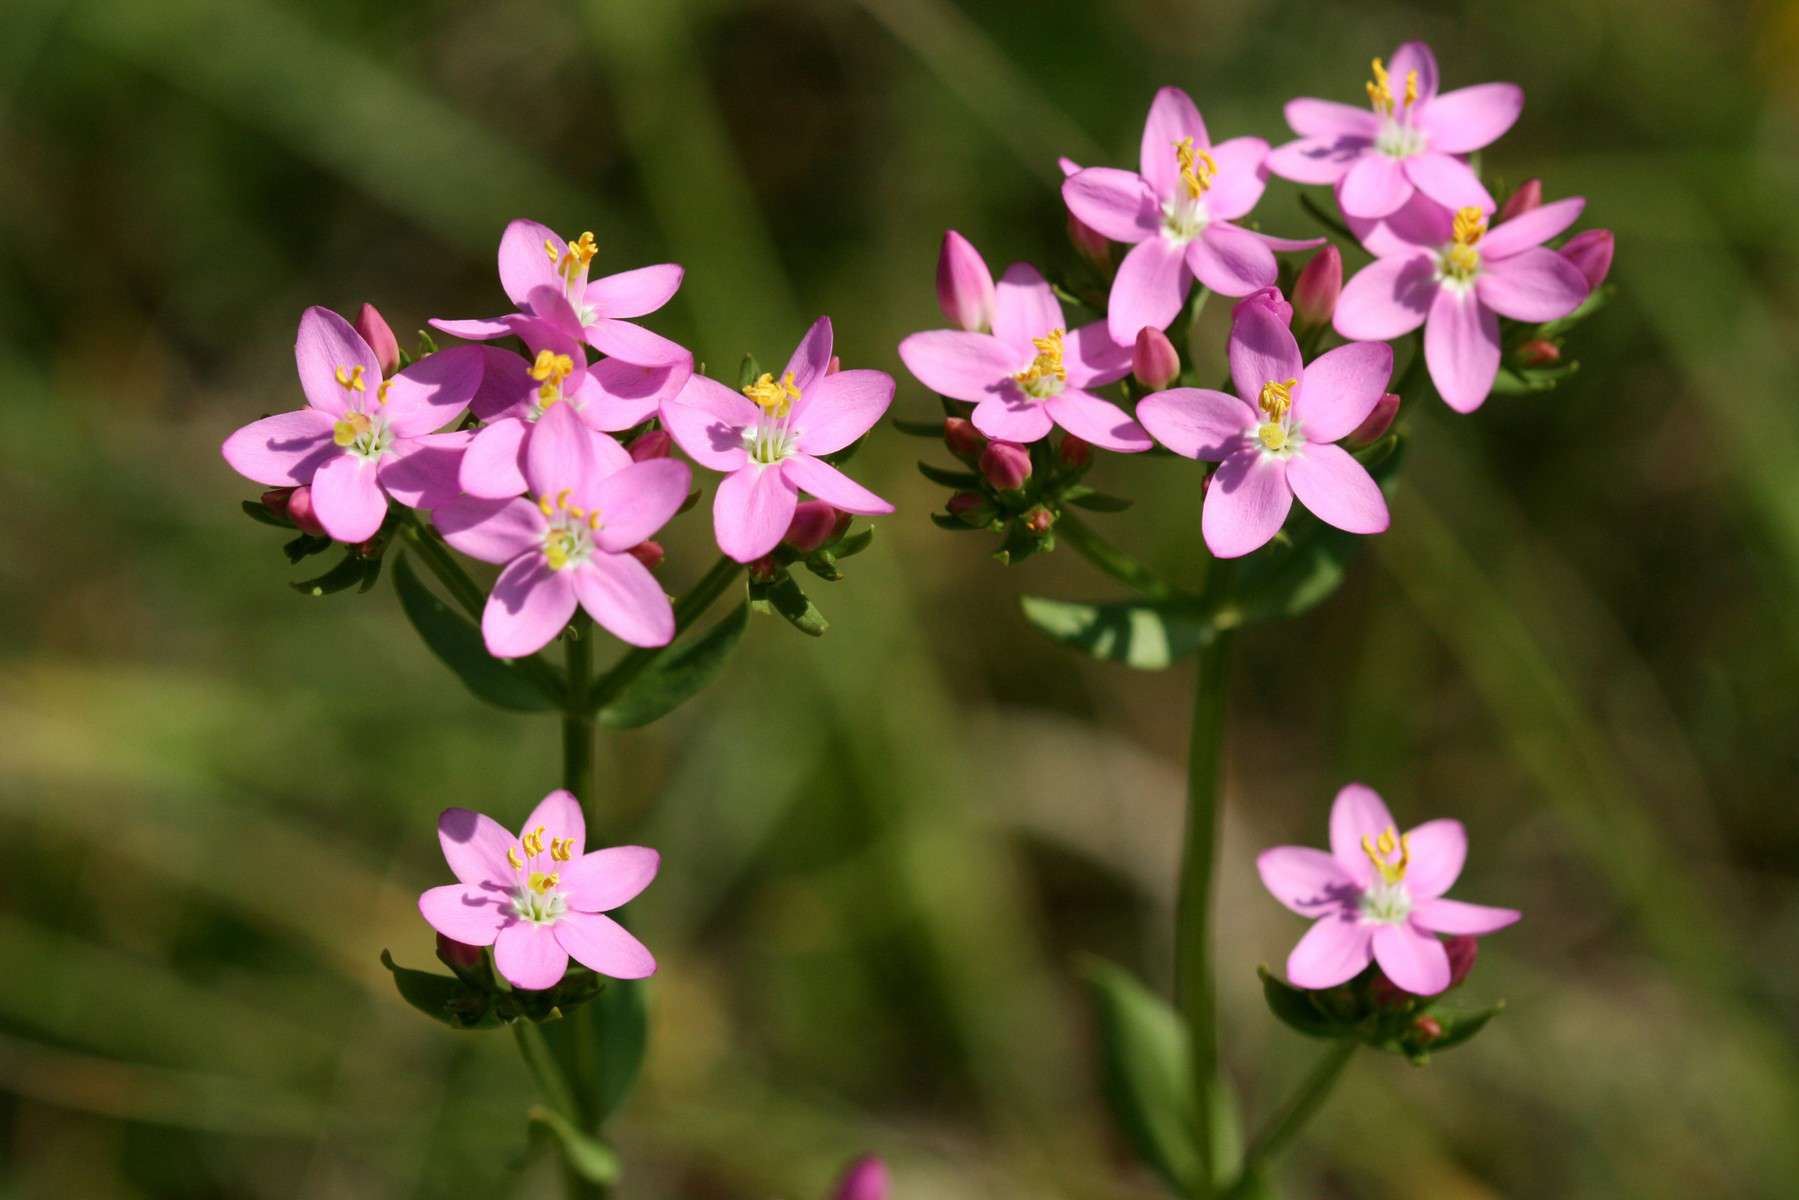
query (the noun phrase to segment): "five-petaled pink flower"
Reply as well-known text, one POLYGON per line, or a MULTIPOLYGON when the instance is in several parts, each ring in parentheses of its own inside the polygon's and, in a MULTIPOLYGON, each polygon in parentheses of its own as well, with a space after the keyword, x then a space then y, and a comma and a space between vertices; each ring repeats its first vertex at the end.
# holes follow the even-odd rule
POLYGON ((638 939, 605 913, 634 899, 656 877, 659 853, 641 846, 621 846, 584 853, 584 818, 578 801, 565 789, 548 794, 530 814, 517 838, 488 816, 457 807, 443 811, 438 822, 440 846, 457 883, 431 888, 420 895, 419 908, 426 921, 443 936, 473 946, 492 947, 495 969, 512 986, 533 991, 551 988, 564 977, 570 957, 597 973, 621 979, 644 979, 657 969, 653 955, 638 939))
POLYGON ((1316 921, 1288 956, 1287 976, 1294 986, 1310 989, 1328 988, 1352 979, 1375 960, 1390 981, 1406 991, 1426 996, 1443 992, 1452 982, 1449 958, 1437 934, 1483 935, 1517 922, 1520 912, 1443 898, 1462 870, 1467 848, 1466 829, 1455 819, 1434 819, 1400 835, 1382 799, 1368 787, 1352 783, 1338 792, 1330 816, 1330 852, 1295 846, 1275 847, 1259 855, 1256 866, 1267 890, 1288 909, 1316 921))
POLYGON ((971 420, 988 437, 1014 443, 1032 443, 1047 435, 1053 423, 1097 446, 1130 453, 1148 449, 1151 443, 1143 429, 1120 408, 1086 390, 1115 382, 1131 371, 1133 346, 1115 344, 1103 320, 1069 330, 1056 295, 1035 268, 1021 262, 1008 268, 998 285, 990 333, 943 330, 914 333, 899 345, 900 359, 921 383, 944 396, 977 404, 971 420))
POLYGON ((1271 306, 1253 305, 1239 309, 1229 338, 1228 357, 1236 395, 1200 388, 1176 388, 1146 396, 1138 406, 1138 418, 1157 440, 1180 455, 1220 463, 1203 500, 1202 527, 1207 547, 1219 558, 1239 557, 1262 547, 1280 530, 1295 497, 1324 522, 1352 533, 1375 534, 1388 528, 1388 510, 1379 486, 1353 456, 1335 443, 1358 428, 1382 398, 1392 369, 1393 350, 1383 343, 1357 342, 1332 349, 1305 366, 1294 335, 1271 306))
POLYGON ((412 507, 434 508, 456 496, 458 463, 469 436, 464 432, 434 433, 463 413, 483 376, 480 352, 471 346, 432 353, 384 381, 378 355, 345 319, 328 309, 313 306, 302 315, 294 351, 301 385, 309 407, 258 420, 238 430, 223 443, 222 454, 231 467, 252 481, 273 487, 308 485, 317 518, 331 537, 350 544, 365 541, 379 530, 388 510, 388 496, 412 507))
POLYGON ((634 646, 661 646, 673 639, 674 620, 670 601, 650 571, 628 552, 651 536, 679 510, 691 482, 687 465, 668 458, 636 463, 615 439, 587 428, 568 405, 556 404, 539 421, 527 449, 522 473, 534 498, 486 499, 465 496, 434 511, 434 522, 448 544, 478 560, 505 565, 487 602, 482 623, 485 644, 496 657, 509 658, 532 654, 560 633, 579 604, 605 629, 634 646))
POLYGON ((820 317, 807 332, 778 379, 768 372, 738 392, 696 373, 680 394, 663 407, 663 422, 681 448, 703 466, 730 474, 719 485, 713 505, 715 537, 722 551, 738 562, 751 562, 773 551, 789 527, 802 490, 846 512, 873 515, 893 512, 893 506, 817 457, 839 451, 864 435, 889 407, 896 387, 891 376, 869 368, 826 373, 832 354, 833 332, 829 317, 820 317))
POLYGON ((591 232, 584 232, 578 240, 566 241, 542 223, 523 219, 510 222, 503 234, 498 253, 498 268, 502 286, 519 311, 496 318, 455 320, 434 318, 430 324, 446 333, 475 340, 487 340, 517 334, 526 322, 539 319, 608 356, 644 366, 674 366, 692 362, 687 349, 628 320, 660 310, 680 287, 684 273, 681 265, 669 263, 644 267, 589 281, 590 264, 599 249, 591 232))
POLYGON ((1587 297, 1591 288, 1579 267, 1541 244, 1571 226, 1584 207, 1584 199, 1572 198, 1545 204, 1488 229, 1485 210, 1467 206, 1453 213, 1421 194, 1391 215, 1378 221, 1350 220, 1351 228, 1376 259, 1343 287, 1333 319, 1338 334, 1351 339, 1393 339, 1425 325, 1424 347, 1427 367, 1436 390, 1455 411, 1471 412, 1484 402, 1496 377, 1501 355, 1499 317, 1538 323, 1569 315, 1587 297))
POLYGON ((1523 108, 1523 90, 1511 83, 1488 83, 1438 95, 1438 66, 1427 44, 1409 41, 1396 50, 1388 67, 1373 59, 1373 79, 1367 83, 1369 109, 1310 97, 1289 101, 1284 114, 1299 138, 1269 153, 1266 166, 1277 175, 1300 183, 1335 184, 1338 202, 1346 216, 1375 218, 1394 212, 1419 192, 1452 209, 1471 206, 1492 212, 1494 201, 1464 159, 1459 157, 1493 143, 1513 125, 1523 108))
POLYGON ((1122 260, 1108 302, 1108 321, 1113 341, 1129 347, 1142 326, 1166 327, 1178 314, 1195 279, 1219 295, 1242 296, 1275 283, 1278 269, 1272 250, 1312 249, 1323 241, 1277 239, 1233 224, 1257 204, 1266 186, 1268 144, 1260 138, 1240 137, 1212 146, 1199 111, 1185 91, 1169 86, 1156 93, 1143 131, 1139 173, 1100 167, 1078 170, 1063 181, 1063 196, 1072 215, 1111 240, 1135 244, 1122 260))

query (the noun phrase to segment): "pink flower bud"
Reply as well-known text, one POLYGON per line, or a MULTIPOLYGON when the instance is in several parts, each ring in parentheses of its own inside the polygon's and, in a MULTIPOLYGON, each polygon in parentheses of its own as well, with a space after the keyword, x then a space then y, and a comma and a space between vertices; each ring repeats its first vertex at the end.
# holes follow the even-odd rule
POLYGON ((829 541, 835 532, 838 519, 838 511, 825 501, 809 500, 798 504, 783 540, 790 546, 802 553, 810 553, 829 541))
POLYGON ((1018 489, 1032 475, 1032 466, 1029 451, 1023 446, 1009 442, 995 441, 990 443, 982 453, 979 460, 980 471, 989 484, 1001 491, 1018 489))
POLYGON ((260 497, 260 502, 267 511, 278 518, 287 518, 289 514, 289 500, 295 489, 291 487, 281 487, 264 491, 260 497))
POLYGON ((1441 1024, 1435 1017, 1425 1014, 1417 1017, 1413 1023, 1413 1029, 1419 1039, 1427 1043, 1435 1041, 1443 1036, 1443 1029, 1441 1024))
POLYGON ((1277 287, 1267 287, 1252 293, 1236 303, 1233 309, 1233 319, 1250 307, 1262 307, 1274 314, 1285 323, 1291 325, 1294 310, 1277 287))
POLYGON ((1307 262, 1295 283, 1292 307, 1297 326, 1306 329, 1318 328, 1330 324, 1342 287, 1343 279, 1343 265, 1340 252, 1334 244, 1327 244, 1307 262))
POLYGON ((287 515, 302 532, 316 536, 322 536, 325 532, 324 528, 317 518, 308 486, 302 486, 294 489, 287 499, 287 515))
POLYGON ((1452 989, 1464 982, 1474 967, 1478 951, 1478 942, 1475 937, 1466 935, 1456 935, 1448 938, 1445 943, 1445 949, 1451 966, 1451 980, 1449 985, 1452 989))
POLYGON ((1101 234, 1070 213, 1067 219, 1067 235, 1072 245, 1081 257, 1102 273, 1110 271, 1112 254, 1110 242, 1101 234))
POLYGON ((1533 338, 1521 344, 1516 352, 1518 361, 1526 367, 1540 367, 1553 365, 1561 360, 1561 351, 1554 341, 1542 338, 1533 338))
POLYGON ((1386 435, 1393 423, 1400 408, 1401 398, 1398 393, 1389 392, 1384 394, 1364 421, 1354 430, 1342 439, 1343 444, 1351 448, 1357 448, 1372 444, 1386 435))
POLYGON ((749 564, 748 569, 748 576, 752 582, 765 584, 773 581, 778 569, 771 556, 765 556, 749 564))
POLYGON ((625 552, 652 571, 659 567, 665 556, 664 548, 656 540, 647 540, 630 548, 625 552))
POLYGON ((947 502, 946 507, 948 512, 969 525, 977 527, 984 525, 992 518, 994 510, 980 494, 972 492, 959 492, 952 495, 947 502))
POLYGON ((642 462, 665 458, 671 456, 673 443, 671 435, 660 428, 647 431, 631 442, 628 448, 631 458, 636 462, 642 462))
POLYGON ((354 327, 375 353, 383 376, 391 376, 398 369, 400 360, 400 349, 392 329, 374 306, 363 303, 354 327))
POLYGON ((954 417, 947 417, 944 423, 944 440, 949 450, 958 458, 969 463, 975 460, 987 446, 987 440, 968 419, 954 417))
POLYGON ((439 932, 436 936, 436 952, 440 960, 458 972, 471 970, 480 965, 484 956, 481 948, 450 939, 439 932))
POLYGON ((1570 239, 1560 250, 1561 255, 1576 266, 1586 278, 1591 288, 1596 289, 1604 282, 1610 270, 1614 249, 1614 237, 1610 230, 1596 229, 1582 232, 1570 239))
POLYGON ((1028 510, 1022 517, 1025 528, 1034 535, 1041 537, 1049 533, 1055 522, 1055 514, 1041 504, 1028 510))
POLYGON ((846 1169, 832 1195, 831 1200, 889 1200, 891 1185, 888 1169, 882 1160, 873 1156, 864 1156, 853 1161, 846 1169))
POLYGON ((1145 326, 1139 330, 1133 350, 1132 363, 1133 378, 1144 388, 1155 391, 1165 388, 1179 376, 1180 360, 1176 349, 1163 332, 1151 326, 1145 326))
POLYGON ((1063 465, 1077 469, 1084 468, 1090 465, 1092 460, 1092 452, 1091 445, 1077 436, 1070 434, 1065 434, 1061 441, 1058 453, 1059 459, 1063 465))
POLYGON ((832 355, 829 359, 824 374, 827 376, 837 373, 841 370, 841 360, 839 355, 832 355))
POLYGON ((1504 222, 1540 207, 1543 201, 1542 185, 1540 179, 1531 178, 1520 185, 1508 198, 1500 210, 1498 221, 1504 222))
POLYGON ((984 331, 990 326, 995 299, 995 288, 990 271, 978 252, 963 236, 952 230, 944 235, 937 270, 936 285, 939 304, 945 316, 952 324, 969 331, 984 331))

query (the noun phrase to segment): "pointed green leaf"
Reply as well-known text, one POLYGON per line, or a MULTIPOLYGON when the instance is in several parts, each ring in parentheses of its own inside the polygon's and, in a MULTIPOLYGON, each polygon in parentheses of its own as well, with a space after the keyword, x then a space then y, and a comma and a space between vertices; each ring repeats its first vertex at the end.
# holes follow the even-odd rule
POLYGON ((457 978, 398 966, 388 951, 382 950, 381 962, 392 974, 399 994, 410 1006, 453 1029, 466 1030, 497 1027, 502 1022, 494 1012, 488 996, 457 978))
POLYGON ((841 560, 859 554, 869 546, 874 535, 874 527, 869 525, 845 537, 832 552, 836 559, 841 560))
POLYGON ((1082 974, 1089 985, 1095 1005, 1106 1095, 1111 1111, 1143 1161, 1159 1173, 1180 1195, 1190 1195, 1201 1174, 1201 1159, 1192 1133, 1196 1126, 1197 1098, 1190 1074, 1186 1031, 1175 1011, 1124 970, 1103 960, 1091 959, 1083 963, 1082 974))
POLYGON ((698 636, 689 637, 661 655, 596 714, 600 724, 613 729, 637 728, 661 718, 710 684, 717 677, 748 625, 748 605, 738 604, 731 613, 698 636))
POLYGON ((604 1186, 613 1183, 619 1175, 619 1165, 615 1153, 598 1139, 578 1129, 568 1117, 552 1108, 538 1105, 529 1109, 527 1115, 531 1123, 547 1131, 556 1140, 569 1167, 584 1180, 604 1186))
POLYGON ((933 439, 941 439, 944 433, 943 422, 914 421, 896 417, 890 419, 890 423, 897 431, 910 436, 933 439))
POLYGON ((391 573, 405 615, 430 650, 456 675, 474 696, 497 707, 519 711, 544 711, 560 707, 557 699, 542 692, 505 661, 489 655, 479 630, 425 587, 418 578, 406 556, 399 557, 391 573))
POLYGON ((291 582, 289 586, 304 595, 320 597, 338 592, 363 583, 367 576, 369 560, 364 559, 355 549, 349 549, 338 563, 322 575, 307 580, 291 582))
POLYGON ((1350 1035, 1351 1028, 1335 1020, 1320 1010, 1314 1003, 1309 992, 1294 987, 1278 979, 1264 966, 1258 968, 1266 1003, 1271 1012, 1283 1023, 1306 1036, 1321 1038, 1336 1038, 1350 1035))
POLYGON ((785 573, 781 578, 770 584, 766 592, 766 598, 775 611, 803 633, 813 637, 823 636, 830 625, 822 613, 805 594, 791 575, 785 573))
POLYGON ((291 520, 274 514, 261 501, 241 501, 242 509, 246 515, 256 522, 273 527, 292 530, 295 526, 291 520))
POLYGON ((919 473, 929 480, 942 486, 960 490, 971 490, 979 487, 981 482, 980 477, 971 472, 942 468, 920 460, 916 465, 919 473))
POLYGON ((1083 485, 1068 489, 1062 496, 1065 502, 1087 510, 1102 512, 1121 512, 1131 507, 1134 501, 1128 498, 1116 496, 1094 490, 1083 485))
POLYGON ((1122 602, 1087 604, 1029 595, 1020 598, 1025 619, 1053 638, 1103 660, 1117 662, 1141 670, 1162 670, 1199 648, 1214 636, 1215 628, 1203 609, 1193 602, 1122 602))

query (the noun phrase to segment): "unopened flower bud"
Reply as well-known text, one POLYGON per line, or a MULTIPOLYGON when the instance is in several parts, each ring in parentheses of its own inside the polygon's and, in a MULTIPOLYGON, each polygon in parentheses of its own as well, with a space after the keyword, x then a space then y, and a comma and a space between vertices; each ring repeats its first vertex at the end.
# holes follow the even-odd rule
POLYGON ((1370 445, 1385 436, 1391 427, 1400 408, 1401 398, 1398 393, 1389 392, 1384 394, 1361 424, 1341 440, 1347 447, 1354 448, 1370 445))
POLYGON ((888 1200, 891 1186, 888 1169, 882 1160, 873 1156, 864 1156, 853 1161, 846 1169, 832 1195, 831 1200, 888 1200))
POLYGON ((966 462, 974 462, 987 445, 987 440, 968 419, 948 416, 944 422, 944 441, 949 450, 958 458, 966 462))
POLYGON ((1092 449, 1089 443, 1073 434, 1064 434, 1057 454, 1062 464, 1070 468, 1079 469, 1089 466, 1092 460, 1092 449))
POLYGON ((1561 360, 1561 351, 1555 342, 1542 338, 1533 338, 1519 345, 1516 355, 1519 363, 1527 367, 1541 367, 1553 365, 1561 360))
POLYGON ((1076 252, 1087 262, 1102 273, 1109 271, 1112 257, 1111 245, 1106 237, 1071 213, 1067 217, 1067 235, 1076 252))
POLYGON ((1305 265, 1295 282, 1292 305, 1295 322, 1302 329, 1322 328, 1331 322, 1343 283, 1343 264, 1341 254, 1334 244, 1326 244, 1305 265))
POLYGON ((1279 289, 1271 286, 1259 290, 1239 300, 1233 308, 1233 320, 1249 308, 1254 307, 1264 308, 1277 316, 1283 323, 1291 325, 1294 311, 1279 289))
POLYGON ((1055 522, 1055 514, 1043 505, 1037 505, 1025 512, 1021 518, 1027 531, 1039 537, 1049 533, 1055 522))
POLYGON ((841 361, 840 356, 834 354, 830 357, 826 366, 824 374, 827 376, 838 373, 841 369, 841 361))
POLYGON ((1417 1017, 1413 1022, 1412 1028, 1419 1039, 1427 1043, 1435 1041, 1443 1036, 1443 1029, 1441 1024, 1435 1017, 1425 1014, 1417 1017))
POLYGON ((374 306, 364 302, 355 323, 356 330, 375 353, 383 376, 391 376, 398 370, 400 359, 400 348, 392 329, 374 306))
POLYGON ((833 506, 821 500, 808 500, 798 504, 783 539, 788 545, 802 553, 810 553, 829 541, 835 532, 839 514, 833 506))
POLYGON ((288 518, 289 500, 295 489, 291 487, 281 487, 268 490, 261 494, 260 502, 267 511, 278 518, 288 518))
POLYGON ((287 499, 287 515, 302 532, 315 536, 323 536, 325 531, 316 514, 312 500, 310 486, 301 486, 294 489, 287 499))
POLYGON ((665 458, 671 455, 673 442, 670 434, 661 428, 647 431, 631 442, 628 448, 631 458, 636 462, 642 462, 665 458))
POLYGON ((947 502, 946 508, 949 513, 970 526, 979 527, 988 523, 993 517, 995 511, 982 495, 972 492, 959 492, 952 495, 947 502))
POLYGON ((636 559, 645 567, 653 571, 659 567, 665 556, 664 548, 656 540, 646 540, 626 550, 630 556, 636 559))
POLYGON ((980 471, 989 484, 1001 491, 1013 490, 1022 486, 1032 475, 1030 452, 1023 446, 1009 442, 995 441, 990 443, 980 455, 979 464, 980 471))
POLYGON ((450 939, 439 932, 436 936, 436 952, 440 960, 459 973, 474 969, 480 965, 484 957, 482 948, 450 939))
POLYGON ((1582 232, 1570 239, 1560 250, 1561 255, 1576 266, 1586 278, 1591 288, 1596 289, 1605 281, 1611 267, 1614 249, 1614 237, 1610 230, 1596 229, 1582 232))
POLYGON ((989 269, 977 250, 960 234, 952 230, 944 234, 937 270, 936 285, 939 304, 945 316, 952 324, 969 331, 985 331, 991 323, 995 298, 995 286, 989 269))
POLYGON ((382 534, 378 533, 370 538, 358 544, 354 548, 358 556, 366 559, 378 557, 381 553, 385 544, 385 540, 382 534))
POLYGON ((1178 377, 1180 369, 1179 355, 1172 343, 1162 331, 1151 326, 1145 326, 1139 330, 1133 349, 1132 374, 1136 381, 1145 388, 1155 392, 1165 388, 1178 377))
POLYGON ((1540 179, 1533 178, 1524 182, 1508 197, 1499 214, 1498 221, 1504 222, 1540 207, 1543 201, 1542 185, 1540 179))
POLYGON ((765 556, 754 561, 748 565, 747 572, 750 580, 755 583, 764 584, 772 582, 776 576, 778 568, 771 556, 765 556))
POLYGON ((1451 978, 1449 987, 1454 988, 1464 982, 1474 967, 1478 951, 1478 941, 1475 937, 1467 935, 1457 935, 1448 938, 1444 944, 1451 968, 1451 978))

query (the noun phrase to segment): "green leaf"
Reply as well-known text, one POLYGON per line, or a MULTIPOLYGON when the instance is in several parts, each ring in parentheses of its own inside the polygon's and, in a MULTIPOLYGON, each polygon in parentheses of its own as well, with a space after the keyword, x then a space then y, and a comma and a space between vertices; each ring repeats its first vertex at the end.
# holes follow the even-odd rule
POLYGON ((1518 368, 1501 365, 1492 386, 1492 393, 1498 395, 1515 395, 1548 392, 1578 371, 1578 363, 1570 362, 1555 367, 1535 368, 1518 368))
POLYGON ((842 540, 832 552, 836 559, 841 560, 858 554, 869 547, 874 535, 874 527, 870 525, 846 536, 842 540))
POLYGON ((242 509, 247 516, 261 524, 289 530, 296 528, 291 520, 274 514, 261 501, 241 501, 242 509))
POLYGON ((774 611, 787 620, 797 629, 809 636, 820 637, 826 632, 830 625, 822 613, 804 593, 791 575, 785 575, 768 585, 765 596, 774 611))
POLYGON ((615 1110, 634 1084, 644 1059, 647 1042, 646 984, 640 980, 614 980, 589 1008, 585 1018, 599 1022, 600 1054, 600 1074, 596 1094, 597 1114, 602 1121, 615 1110))
POLYGON ((748 605, 739 604, 731 613, 698 636, 689 637, 661 655, 596 714, 600 724, 613 729, 637 728, 663 717, 714 681, 748 625, 748 605))
POLYGON ((928 514, 931 521, 940 528, 954 532, 969 532, 986 528, 986 524, 971 524, 956 516, 946 513, 935 512, 928 514))
POLYGON ((1100 604, 1087 604, 1029 595, 1020 598, 1025 618, 1048 636, 1103 660, 1117 662, 1141 670, 1161 670, 1200 648, 1214 636, 1215 628, 1207 613, 1194 602, 1148 602, 1124 601, 1100 604))
POLYGON ((560 707, 558 698, 546 695, 505 661, 489 655, 479 630, 425 587, 414 572, 407 556, 401 556, 393 567, 392 576, 404 613, 427 647, 445 664, 477 698, 501 708, 517 711, 545 711, 560 707))
POLYGON ((1595 290, 1568 316, 1544 323, 1538 327, 1534 336, 1551 339, 1561 336, 1608 304, 1616 296, 1616 285, 1606 284, 1595 290))
POLYGON ((803 565, 814 575, 828 582, 840 582, 845 577, 837 567, 835 557, 831 552, 821 549, 807 556, 803 561, 803 565))
POLYGON ((454 1029, 465 1030, 497 1027, 502 1023, 486 995, 457 978, 398 966, 388 951, 382 950, 381 962, 392 974, 399 994, 410 1005, 422 1013, 454 1029))
POLYGON ((1434 1053, 1449 1049, 1468 1041, 1482 1030, 1486 1024, 1504 1009, 1504 1002, 1500 1001, 1490 1006, 1476 1010, 1460 1010, 1432 1009, 1429 1014, 1441 1024, 1444 1031, 1441 1037, 1432 1040, 1427 1047, 1429 1052, 1434 1053))
POLYGON ((1475 1036, 1505 1007, 1501 1002, 1484 1008, 1472 1009, 1450 1006, 1431 1007, 1416 1015, 1404 1015, 1378 1036, 1369 1038, 1369 1043, 1379 1049, 1402 1055, 1416 1065, 1424 1065, 1433 1054, 1459 1046, 1475 1036), (1428 1037, 1418 1024, 1427 1017, 1437 1022, 1442 1031, 1440 1037, 1428 1037))
POLYGON ((1296 1031, 1311 1037, 1331 1039, 1349 1036, 1352 1032, 1351 1027, 1336 1020, 1321 1011, 1313 1001, 1311 992, 1294 987, 1274 977, 1265 966, 1258 968, 1265 1000, 1269 1009, 1277 1019, 1296 1031))
POLYGON ((1120 497, 1097 491, 1083 485, 1068 489, 1062 497, 1065 502, 1087 510, 1102 512, 1120 512, 1130 508, 1135 502, 1128 498, 1120 497))
POLYGON ((761 367, 754 354, 746 354, 741 362, 738 377, 738 388, 742 389, 755 383, 762 373, 761 367))
POLYGON ((943 438, 944 428, 942 421, 933 422, 913 421, 895 417, 890 419, 890 425, 899 432, 905 435, 936 440, 943 438))
POLYGON ((291 564, 296 565, 306 558, 323 552, 331 547, 333 543, 329 537, 305 534, 303 533, 283 545, 282 549, 291 564))
POLYGON ((1113 1114, 1141 1158, 1182 1195, 1190 1195, 1202 1172, 1200 1153, 1193 1137, 1197 1107, 1196 1090, 1190 1075, 1186 1032, 1177 1013, 1123 969, 1099 959, 1088 959, 1081 968, 1095 1003, 1106 1097, 1113 1114))
POLYGON ((918 471, 927 479, 942 486, 958 490, 970 490, 980 487, 981 480, 979 476, 971 472, 941 468, 920 460, 917 464, 918 471))
POLYGON ((568 1117, 552 1108, 537 1104, 528 1110, 528 1119, 532 1124, 545 1130, 555 1138, 569 1167, 585 1181, 605 1186, 617 1181, 619 1166, 615 1153, 598 1139, 578 1129, 568 1117))
POLYGON ((348 549, 341 560, 326 573, 308 580, 291 582, 289 586, 304 595, 320 597, 338 592, 363 583, 367 575, 370 560, 364 559, 356 549, 348 549))

